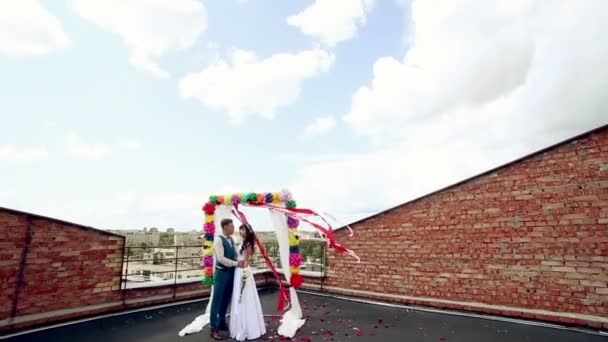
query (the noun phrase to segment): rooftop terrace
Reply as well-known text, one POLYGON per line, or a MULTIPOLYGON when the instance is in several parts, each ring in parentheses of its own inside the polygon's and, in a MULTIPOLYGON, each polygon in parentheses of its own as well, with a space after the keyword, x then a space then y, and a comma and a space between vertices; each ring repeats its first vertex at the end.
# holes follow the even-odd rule
MULTIPOLYGON (((598 342, 607 340, 605 336, 591 332, 568 330, 554 326, 504 319, 497 320, 412 309, 401 307, 377 305, 326 297, 302 292, 300 296, 307 322, 293 341, 417 341, 516 342, 541 342, 545 341, 558 342, 598 342)), ((24 342, 29 341, 94 342, 101 341, 124 342, 208 341, 208 326, 202 333, 181 337, 177 333, 205 310, 206 300, 201 300, 188 303, 121 314, 104 316, 100 318, 43 330, 26 332, 20 335, 8 337, 7 342, 24 342)), ((274 290, 262 290, 261 295, 264 311, 270 314, 275 313, 276 297, 274 290)), ((260 340, 264 341, 279 341, 276 331, 278 325, 277 318, 269 315, 266 319, 269 333, 260 340)))

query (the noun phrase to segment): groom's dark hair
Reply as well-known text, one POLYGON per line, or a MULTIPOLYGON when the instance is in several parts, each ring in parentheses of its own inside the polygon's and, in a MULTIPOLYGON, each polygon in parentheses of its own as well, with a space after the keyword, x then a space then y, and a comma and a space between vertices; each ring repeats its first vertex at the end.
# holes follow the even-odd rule
POLYGON ((227 219, 222 219, 220 223, 220 224, 223 230, 227 225, 228 225, 232 223, 233 222, 232 219, 225 218, 227 219))

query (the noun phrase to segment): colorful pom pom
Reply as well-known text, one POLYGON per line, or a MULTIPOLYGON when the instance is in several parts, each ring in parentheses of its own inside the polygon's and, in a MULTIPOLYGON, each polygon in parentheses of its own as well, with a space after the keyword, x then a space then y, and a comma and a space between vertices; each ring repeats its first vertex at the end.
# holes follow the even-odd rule
POLYGON ((236 206, 237 205, 240 203, 240 196, 237 194, 235 194, 232 196, 231 203, 236 206))
POLYGON ((286 207, 289 208, 296 208, 297 204, 295 200, 290 200, 286 202, 286 207))
POLYGON ((215 232, 215 226, 214 222, 206 222, 203 227, 205 234, 214 234, 215 232))
POLYGON ((213 275, 213 270, 212 266, 209 266, 204 268, 204 272, 205 276, 210 277, 213 275))
POLYGON ((292 266, 298 267, 301 266, 302 260, 302 256, 298 253, 291 253, 289 259, 289 264, 292 266))
POLYGON ((205 215, 205 223, 213 223, 214 221, 214 215, 205 215))
POLYGON ((234 196, 230 195, 225 195, 223 201, 224 205, 231 205, 232 203, 232 197, 234 196))
POLYGON ((300 272, 300 267, 296 267, 292 266, 290 268, 292 274, 299 274, 300 272))
POLYGON ((299 240, 297 235, 290 235, 289 238, 289 246, 291 247, 300 245, 299 244, 299 240))
POLYGON ((297 228, 299 224, 299 220, 296 219, 290 216, 288 216, 287 219, 287 224, 289 228, 297 228))
POLYGON ((276 193, 272 193, 273 199, 273 203, 279 203, 281 202, 280 195, 278 192, 274 192, 276 193))
POLYGON ((213 248, 206 248, 205 250, 204 248, 203 254, 206 255, 213 256, 214 250, 213 248))
POLYGON ((290 191, 286 189, 284 189, 279 193, 280 199, 283 202, 287 202, 293 199, 293 197, 290 191))
POLYGON ((298 273, 294 274, 292 274, 290 282, 292 286, 296 289, 300 288, 304 281, 303 277, 298 273))
POLYGON ((205 268, 206 267, 212 267, 213 265, 213 257, 211 256, 204 256, 203 259, 205 268))
POLYGON ((210 195, 209 202, 215 205, 219 204, 218 203, 218 196, 214 195, 212 195, 211 197, 210 195))
POLYGON ((299 247, 300 246, 290 246, 289 249, 290 253, 298 253, 300 252, 299 247))
POLYGON ((204 276, 202 282, 203 285, 212 285, 213 283, 213 277, 211 276, 204 276))
POLYGON ((213 215, 215 211, 216 207, 215 204, 211 203, 212 202, 207 202, 203 207, 203 211, 208 215, 213 215))
POLYGON ((273 194, 271 193, 267 193, 265 196, 265 202, 268 203, 272 203, 273 201, 273 194))

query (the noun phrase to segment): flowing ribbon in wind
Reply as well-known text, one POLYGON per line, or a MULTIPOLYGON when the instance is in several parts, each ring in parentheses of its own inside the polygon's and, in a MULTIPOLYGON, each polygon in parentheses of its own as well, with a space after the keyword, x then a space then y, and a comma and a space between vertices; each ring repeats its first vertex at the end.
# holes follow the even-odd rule
POLYGON ((323 216, 310 209, 298 208, 286 208, 270 204, 263 204, 251 203, 250 206, 262 207, 281 212, 290 217, 300 220, 309 224, 321 232, 327 239, 329 247, 341 253, 346 253, 356 259, 359 264, 361 258, 357 256, 355 252, 347 248, 336 242, 332 226, 327 221, 323 216), (307 216, 314 216, 319 218, 328 226, 326 227, 307 219, 307 216))

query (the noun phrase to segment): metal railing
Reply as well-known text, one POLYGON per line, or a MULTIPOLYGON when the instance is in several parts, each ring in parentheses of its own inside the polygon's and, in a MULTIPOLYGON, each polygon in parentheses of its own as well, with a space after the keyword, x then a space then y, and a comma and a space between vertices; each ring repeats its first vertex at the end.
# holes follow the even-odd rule
MULTIPOLYGON (((301 268, 302 271, 318 273, 321 276, 325 276, 326 254, 327 245, 325 241, 315 240, 302 240, 300 243, 300 251, 304 259, 301 268)), ((279 247, 277 241, 264 241, 263 244, 269 257, 277 269, 281 269, 282 265, 280 261, 279 252, 279 247)), ((251 268, 267 269, 266 263, 261 254, 257 249, 250 264, 251 268)))
MULTIPOLYGON (((193 282, 201 280, 203 275, 202 258, 202 245, 179 246, 171 245, 169 246, 129 246, 125 247, 121 285, 122 289, 129 289, 145 287, 172 285, 193 282)), ((307 273, 312 272, 321 277, 325 276, 326 253, 326 242, 317 240, 302 240, 300 244, 300 251, 304 260, 300 269, 307 273)), ((279 249, 277 241, 262 241, 269 257, 277 269, 283 268, 279 259, 279 249)), ((256 250, 250 263, 250 267, 255 270, 267 270, 267 266, 261 254, 256 250)))
POLYGON ((123 265, 122 288, 124 289, 160 285, 174 285, 181 282, 193 281, 202 276, 201 258, 202 254, 202 245, 196 245, 180 246, 172 245, 170 246, 131 246, 125 247, 123 265))

